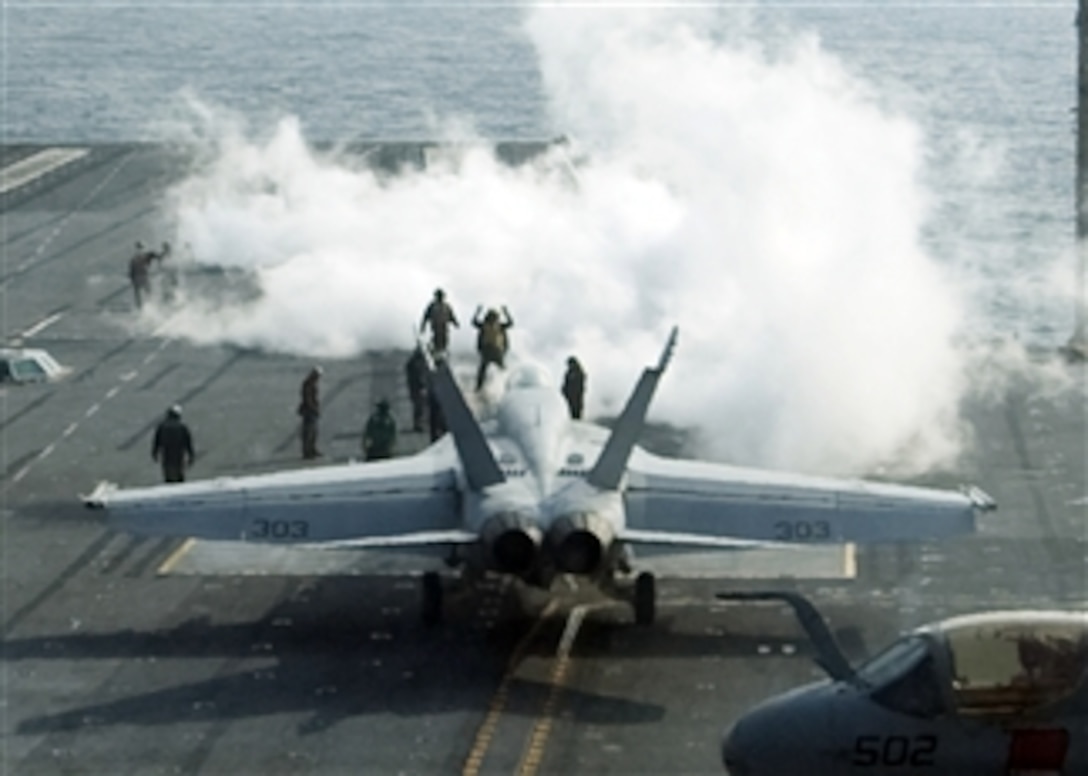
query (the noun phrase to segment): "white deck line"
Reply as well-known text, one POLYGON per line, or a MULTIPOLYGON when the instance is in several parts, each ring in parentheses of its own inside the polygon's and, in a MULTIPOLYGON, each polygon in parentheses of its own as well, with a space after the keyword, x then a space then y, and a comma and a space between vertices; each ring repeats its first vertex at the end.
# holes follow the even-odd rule
POLYGON ((64 313, 55 313, 42 320, 20 333, 20 337, 25 338, 31 337, 39 333, 49 326, 61 319, 64 313))
POLYGON ((31 155, 0 170, 0 194, 4 194, 22 186, 64 165, 83 157, 89 153, 89 149, 83 148, 49 148, 31 155))

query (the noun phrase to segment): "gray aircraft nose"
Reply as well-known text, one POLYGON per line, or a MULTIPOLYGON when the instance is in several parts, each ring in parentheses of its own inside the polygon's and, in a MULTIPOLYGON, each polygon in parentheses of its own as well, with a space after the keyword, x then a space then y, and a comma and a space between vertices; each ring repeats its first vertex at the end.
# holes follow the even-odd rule
POLYGON ((819 763, 832 749, 834 687, 825 683, 804 687, 765 702, 743 715, 723 737, 722 748, 723 763, 730 776, 818 776, 821 772, 819 763))

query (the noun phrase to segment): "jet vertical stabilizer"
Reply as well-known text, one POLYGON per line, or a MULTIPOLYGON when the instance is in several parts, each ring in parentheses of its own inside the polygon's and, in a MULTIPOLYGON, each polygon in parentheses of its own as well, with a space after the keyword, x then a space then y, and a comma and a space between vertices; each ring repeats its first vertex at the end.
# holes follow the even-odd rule
POLYGON ((678 335, 678 328, 674 326, 656 367, 645 370, 623 410, 614 428, 587 479, 590 484, 603 490, 617 490, 627 467, 627 463, 644 426, 647 412, 658 383, 672 355, 678 335))
POLYGON ((446 424, 453 437, 470 488, 475 491, 505 482, 505 478, 495 459, 480 427, 467 404, 446 362, 442 361, 432 368, 432 386, 445 416, 446 424))

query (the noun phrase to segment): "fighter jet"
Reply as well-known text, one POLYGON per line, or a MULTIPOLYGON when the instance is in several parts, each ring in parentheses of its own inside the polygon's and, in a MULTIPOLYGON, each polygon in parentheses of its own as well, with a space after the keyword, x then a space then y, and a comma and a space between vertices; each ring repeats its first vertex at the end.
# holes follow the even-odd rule
POLYGON ((422 555, 422 610, 425 621, 435 623, 442 615, 441 560, 468 581, 496 572, 548 590, 557 574, 573 575, 632 605, 637 623, 651 624, 656 614, 655 575, 637 556, 642 549, 663 555, 709 549, 734 550, 774 543, 801 544, 936 539, 973 532, 977 510, 993 508, 991 499, 977 487, 951 491, 814 477, 654 456, 637 446, 651 399, 672 355, 677 333, 674 328, 657 364, 645 369, 613 429, 571 419, 565 400, 541 368, 530 365, 513 369, 491 420, 477 421, 446 362, 432 364, 432 381, 450 432, 416 455, 381 462, 357 463, 127 490, 103 482, 84 502, 90 507, 105 509, 111 526, 136 534, 282 544, 298 544, 422 555))
POLYGON ((814 643, 816 659, 830 678, 771 698, 741 717, 722 739, 722 755, 726 770, 733 776, 821 776, 929 774, 933 776, 1005 776, 1009 774, 1088 774, 1088 611, 999 611, 955 617, 914 629, 855 670, 844 657, 822 618, 807 600, 792 593, 722 593, 724 599, 780 599, 792 604, 814 643))

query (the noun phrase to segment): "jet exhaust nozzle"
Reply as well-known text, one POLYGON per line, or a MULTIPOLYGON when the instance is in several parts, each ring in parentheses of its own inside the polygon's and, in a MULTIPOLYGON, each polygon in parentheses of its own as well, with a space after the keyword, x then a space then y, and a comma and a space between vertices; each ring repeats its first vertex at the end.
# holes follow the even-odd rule
POLYGON ((541 543, 541 534, 539 529, 531 519, 523 515, 505 513, 492 518, 484 524, 481 534, 488 551, 492 567, 499 572, 523 575, 535 566, 541 543))
POLYGON ((560 517, 553 522, 548 534, 549 545, 557 567, 563 572, 582 575, 592 574, 600 568, 612 544, 615 534, 612 524, 595 513, 576 513, 560 517))

